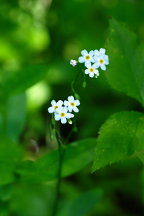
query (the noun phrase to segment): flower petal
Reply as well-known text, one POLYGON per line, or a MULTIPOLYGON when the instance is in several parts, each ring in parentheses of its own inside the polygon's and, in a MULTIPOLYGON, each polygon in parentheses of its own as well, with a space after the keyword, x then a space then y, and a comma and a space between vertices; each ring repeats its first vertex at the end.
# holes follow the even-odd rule
POLYGON ((84 56, 83 58, 82 56, 78 58, 78 62, 80 63, 84 63, 85 61, 84 56))
POLYGON ((56 113, 54 116, 55 120, 58 121, 61 119, 60 115, 56 113))
POLYGON ((94 75, 95 73, 98 77, 99 75, 99 71, 97 70, 95 70, 94 75))
POLYGON ((58 106, 62 106, 63 105, 63 101, 61 100, 60 99, 57 103, 58 106))
POLYGON ((101 48, 100 51, 101 54, 105 54, 105 51, 107 51, 103 48, 101 48))
POLYGON ((71 118, 74 116, 73 114, 69 113, 67 113, 66 118, 70 119, 71 118))
POLYGON ((79 109, 77 107, 73 107, 74 112, 79 112, 79 109))
POLYGON ((77 106, 79 106, 80 105, 80 101, 79 100, 75 100, 76 107, 77 106))
POLYGON ((64 106, 69 106, 69 102, 65 100, 64 102, 64 106))
POLYGON ((87 68, 91 68, 91 63, 90 62, 86 62, 85 65, 87 68))
POLYGON ((99 67, 99 63, 97 62, 98 63, 94 63, 93 66, 94 68, 98 68, 99 67))
POLYGON ((94 55, 94 51, 92 49, 89 53, 89 55, 93 56, 94 55))
POLYGON ((87 50, 82 50, 81 53, 83 56, 87 55, 88 54, 87 50))
POLYGON ((89 74, 89 69, 86 69, 85 72, 85 74, 89 74))
POLYGON ((49 113, 53 113, 54 112, 54 108, 53 107, 49 107, 48 110, 49 113))
POLYGON ((106 70, 106 66, 104 64, 100 66, 102 70, 106 70))
POLYGON ((98 50, 94 50, 94 55, 99 56, 99 54, 100 54, 98 50))
POLYGON ((89 75, 91 78, 94 77, 94 73, 89 73, 89 75))
POLYGON ((74 97, 73 96, 69 96, 68 99, 69 102, 74 101, 74 97))
POLYGON ((64 124, 67 122, 66 118, 64 117, 61 118, 61 123, 64 124))
POLYGON ((62 112, 67 113, 68 111, 68 107, 63 107, 62 112))
POLYGON ((93 63, 95 62, 94 58, 92 57, 90 61, 93 63))
POLYGON ((56 105, 56 101, 54 100, 52 100, 51 103, 52 106, 56 105))
POLYGON ((74 107, 69 106, 68 109, 69 112, 72 112, 73 108, 74 107))
POLYGON ((87 68, 87 65, 91 64, 91 60, 85 60, 85 65, 87 68))

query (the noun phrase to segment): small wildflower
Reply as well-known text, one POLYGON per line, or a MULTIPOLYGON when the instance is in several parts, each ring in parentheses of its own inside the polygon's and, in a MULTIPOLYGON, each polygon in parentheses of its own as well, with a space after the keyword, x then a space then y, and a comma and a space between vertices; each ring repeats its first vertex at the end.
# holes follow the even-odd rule
POLYGON ((67 120, 72 118, 75 116, 71 113, 68 113, 68 108, 66 107, 61 107, 57 109, 54 116, 55 120, 58 121, 60 120, 62 124, 63 124, 67 123, 67 120))
POLYGON ((94 55, 98 56, 103 55, 105 55, 106 50, 104 48, 100 48, 99 52, 98 50, 94 50, 94 55))
POLYGON ((96 65, 95 64, 91 65, 90 63, 88 64, 86 64, 87 69, 85 70, 85 74, 86 74, 90 75, 88 76, 92 78, 93 77, 98 77, 99 75, 99 71, 96 69, 96 65))
POLYGON ((109 63, 109 60, 108 55, 105 55, 105 49, 101 48, 99 51, 97 50, 94 51, 94 57, 93 57, 95 61, 95 64, 96 68, 100 68, 99 67, 103 70, 106 70, 106 65, 110 64, 109 63))
POLYGON ((94 61, 93 57, 94 51, 90 50, 92 51, 88 52, 86 50, 82 50, 81 52, 82 56, 80 56, 78 60, 80 64, 81 63, 86 63, 84 64, 89 63, 91 62, 94 63, 94 61))
POLYGON ((70 112, 74 111, 75 112, 79 112, 79 109, 76 107, 80 105, 80 101, 79 100, 75 100, 73 96, 69 96, 68 99, 68 101, 64 101, 64 105, 68 107, 68 111, 70 112))
POLYGON ((71 58, 70 63, 74 68, 77 64, 77 61, 72 59, 71 58))
POLYGON ((55 100, 52 100, 51 103, 52 106, 48 108, 48 112, 51 113, 55 113, 58 108, 62 107, 63 103, 62 99, 61 101, 60 99, 57 103, 55 100))

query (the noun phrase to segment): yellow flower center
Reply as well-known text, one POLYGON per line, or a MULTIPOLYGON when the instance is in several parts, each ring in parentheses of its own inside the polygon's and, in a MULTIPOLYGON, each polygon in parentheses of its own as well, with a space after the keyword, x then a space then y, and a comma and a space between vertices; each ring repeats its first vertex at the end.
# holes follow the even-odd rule
POLYGON ((57 104, 56 106, 54 106, 55 111, 58 107, 57 104))
POLYGON ((90 56, 88 55, 84 57, 86 58, 84 59, 89 60, 90 58, 90 56))
POLYGON ((65 117, 66 114, 63 112, 59 115, 62 117, 65 117))
POLYGON ((90 72, 94 72, 94 68, 90 68, 89 70, 90 72))
POLYGON ((75 106, 75 103, 73 102, 70 103, 71 106, 75 106))
POLYGON ((99 59, 99 63, 102 64, 104 63, 104 60, 103 59, 99 59))

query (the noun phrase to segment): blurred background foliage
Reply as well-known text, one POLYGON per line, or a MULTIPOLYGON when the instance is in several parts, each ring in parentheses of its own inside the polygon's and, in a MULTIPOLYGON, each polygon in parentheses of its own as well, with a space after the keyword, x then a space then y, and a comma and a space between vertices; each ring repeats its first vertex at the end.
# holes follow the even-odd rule
MULTIPOLYGON (((70 59, 77 59, 80 55, 80 50, 85 49, 90 50, 105 47, 109 25, 109 21, 112 17, 129 25, 130 29, 137 33, 138 42, 144 40, 144 0, 70 0, 0 0, 0 102, 0 129, 2 164, 0 168, 1 172, 0 177, 0 216, 43 216, 50 215, 53 204, 55 189, 55 182, 54 180, 41 184, 18 181, 19 177, 17 172, 14 177, 12 173, 22 154, 25 159, 34 160, 45 152, 49 152, 56 147, 56 143, 50 141, 49 127, 51 116, 47 113, 47 109, 52 99, 60 99, 64 100, 71 92, 70 85, 77 72, 76 68, 71 67, 69 63, 70 59), (3 165, 3 161, 7 164, 7 168, 10 170, 8 176, 3 165), (19 149, 15 146, 15 142, 19 143, 19 149)), ((135 216, 144 215, 144 209, 143 205, 144 199, 144 175, 141 162, 136 159, 130 159, 130 160, 113 165, 91 174, 90 175, 91 165, 84 167, 80 172, 64 178, 62 182, 61 197, 58 216, 110 216, 114 215, 121 216, 135 216)), ((72 135, 71 141, 92 137, 97 137, 100 126, 112 114, 118 111, 129 110, 142 111, 141 105, 133 99, 111 89, 107 82, 103 71, 98 79, 87 79, 87 88, 83 88, 81 79, 75 86, 81 97, 80 113, 76 116, 78 131, 72 135)), ((71 127, 66 125, 60 128, 63 137, 65 138, 71 127)), ((79 163, 83 163, 83 159, 78 161, 79 163)), ((122 68, 121 70, 122 76, 124 76, 122 68)), ((50 165, 47 169, 51 169, 50 165)))

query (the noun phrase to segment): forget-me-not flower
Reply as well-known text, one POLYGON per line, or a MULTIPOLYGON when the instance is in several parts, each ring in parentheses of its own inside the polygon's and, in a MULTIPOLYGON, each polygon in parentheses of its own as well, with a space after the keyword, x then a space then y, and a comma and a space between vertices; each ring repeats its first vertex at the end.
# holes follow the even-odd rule
POLYGON ((69 112, 75 111, 73 112, 79 112, 79 109, 76 107, 80 105, 80 101, 79 100, 75 100, 73 96, 69 96, 67 102, 65 99, 64 104, 66 106, 67 106, 69 112))
POLYGON ((94 51, 91 50, 90 52, 87 52, 87 50, 82 50, 81 52, 82 56, 79 57, 78 60, 79 63, 86 63, 84 64, 89 63, 91 62, 94 63, 94 61, 93 57, 94 51))
POLYGON ((57 109, 54 115, 55 120, 58 121, 60 120, 62 124, 68 123, 67 122, 67 120, 72 118, 75 116, 73 114, 68 112, 68 108, 66 107, 61 107, 57 109))
POLYGON ((109 63, 109 60, 108 55, 105 55, 105 49, 101 48, 99 51, 97 50, 94 51, 94 57, 93 57, 95 61, 95 64, 96 68, 100 68, 99 67, 103 70, 106 70, 106 65, 110 64, 109 63))
POLYGON ((48 112, 51 113, 55 113, 58 108, 62 107, 63 103, 62 99, 61 101, 60 99, 57 103, 55 100, 52 100, 51 103, 52 106, 48 108, 48 112))
POLYGON ((85 74, 88 74, 90 78, 91 77, 92 79, 92 77, 96 77, 96 79, 99 75, 99 71, 96 69, 96 65, 94 64, 92 65, 91 63, 87 63, 89 64, 86 64, 87 69, 85 69, 85 74))

